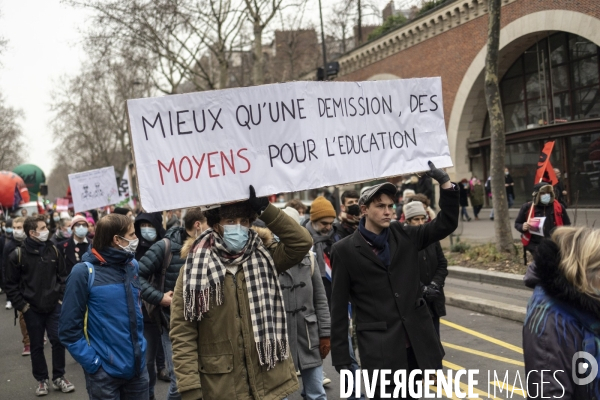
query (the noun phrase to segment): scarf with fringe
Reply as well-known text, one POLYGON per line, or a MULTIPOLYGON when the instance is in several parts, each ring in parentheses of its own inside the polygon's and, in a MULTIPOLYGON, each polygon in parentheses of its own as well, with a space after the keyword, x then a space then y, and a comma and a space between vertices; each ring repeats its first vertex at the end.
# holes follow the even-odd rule
POLYGON ((200 321, 205 313, 211 308, 223 304, 224 298, 223 285, 228 266, 238 266, 242 268, 245 278, 254 339, 261 365, 267 365, 267 370, 274 368, 277 362, 286 359, 289 354, 285 312, 282 295, 273 259, 254 230, 250 229, 248 243, 240 254, 231 254, 226 248, 220 236, 210 228, 196 240, 192 251, 187 255, 183 280, 184 316, 187 321, 200 321))

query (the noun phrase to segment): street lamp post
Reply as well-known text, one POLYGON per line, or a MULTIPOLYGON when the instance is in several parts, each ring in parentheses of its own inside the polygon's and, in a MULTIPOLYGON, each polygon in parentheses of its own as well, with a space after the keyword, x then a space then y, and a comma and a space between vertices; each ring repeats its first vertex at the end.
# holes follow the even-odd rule
POLYGON ((322 9, 321 0, 319 0, 320 23, 321 27, 322 50, 323 56, 323 80, 327 80, 328 76, 327 75, 327 64, 326 47, 325 42, 324 27, 322 9))

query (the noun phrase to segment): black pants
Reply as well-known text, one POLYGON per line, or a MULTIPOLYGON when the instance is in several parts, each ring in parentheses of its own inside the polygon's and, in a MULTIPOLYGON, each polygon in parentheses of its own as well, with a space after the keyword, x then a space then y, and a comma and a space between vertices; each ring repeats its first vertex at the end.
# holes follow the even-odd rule
POLYGON ((149 382, 149 390, 151 397, 154 393, 154 389, 157 379, 157 372, 159 372, 165 368, 165 354, 162 346, 160 329, 157 324, 150 322, 144 322, 144 336, 147 342, 146 356, 146 360, 149 382))
POLYGON ((57 304, 54 310, 49 313, 38 313, 31 309, 23 314, 30 340, 32 371, 34 378, 38 381, 49 379, 48 369, 44 353, 44 332, 46 331, 52 347, 52 381, 65 375, 65 348, 61 343, 58 336, 58 326, 61 309, 61 305, 57 304))
POLYGON ((481 205, 477 206, 473 206, 473 212, 476 218, 478 217, 479 213, 481 210, 483 206, 481 205))
MULTIPOLYGON (((407 371, 406 378, 407 380, 411 371, 418 368, 417 361, 412 347, 408 347, 406 350, 407 352, 407 356, 408 366, 407 371)), ((373 397, 369 398, 372 400, 378 400, 382 399, 381 394, 381 390, 379 386, 377 386, 373 397)), ((393 394, 394 388, 392 379, 392 384, 387 386, 387 394, 393 394)), ((415 399, 409 395, 408 388, 407 390, 407 397, 403 397, 406 399, 415 399)), ((420 379, 417 374, 415 377, 415 381, 420 379)))

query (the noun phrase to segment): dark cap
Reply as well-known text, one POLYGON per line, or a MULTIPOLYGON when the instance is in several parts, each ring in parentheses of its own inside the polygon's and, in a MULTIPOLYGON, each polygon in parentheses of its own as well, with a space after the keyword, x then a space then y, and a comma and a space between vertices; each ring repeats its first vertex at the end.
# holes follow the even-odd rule
POLYGON ((369 202, 375 196, 380 193, 384 193, 390 195, 393 199, 397 191, 397 187, 391 183, 388 182, 372 186, 363 192, 359 200, 359 205, 363 205, 369 202))

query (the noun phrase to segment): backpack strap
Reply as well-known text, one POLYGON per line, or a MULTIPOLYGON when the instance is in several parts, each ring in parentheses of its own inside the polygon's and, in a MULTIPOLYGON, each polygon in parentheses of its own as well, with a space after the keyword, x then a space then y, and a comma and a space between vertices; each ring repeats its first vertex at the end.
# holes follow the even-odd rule
MULTIPOLYGON (((83 263, 87 266, 89 275, 88 276, 88 298, 94 283, 95 277, 95 269, 93 264, 88 262, 83 263)), ((89 310, 86 305, 86 310, 84 318, 84 335, 88 344, 89 346, 90 344, 89 337, 87 332, 88 312, 89 310)))

